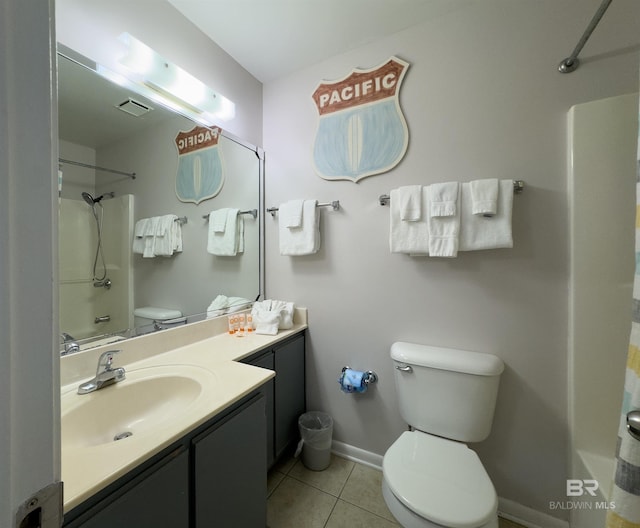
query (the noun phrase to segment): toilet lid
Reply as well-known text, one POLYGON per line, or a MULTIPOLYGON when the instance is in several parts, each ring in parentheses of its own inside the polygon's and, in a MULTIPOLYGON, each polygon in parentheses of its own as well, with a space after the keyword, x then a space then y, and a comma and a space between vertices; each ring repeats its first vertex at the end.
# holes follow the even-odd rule
POLYGON ((383 460, 383 470, 386 481, 394 495, 406 506, 419 515, 435 523, 454 528, 471 528, 480 526, 490 520, 497 510, 497 497, 494 487, 476 453, 463 444, 417 431, 403 433, 387 451, 383 460))

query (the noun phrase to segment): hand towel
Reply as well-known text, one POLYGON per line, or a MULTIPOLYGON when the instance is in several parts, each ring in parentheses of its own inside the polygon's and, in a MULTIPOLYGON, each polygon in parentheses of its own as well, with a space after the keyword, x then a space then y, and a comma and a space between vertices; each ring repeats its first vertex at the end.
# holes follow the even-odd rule
POLYGON ((142 218, 136 222, 134 229, 134 237, 132 247, 132 251, 137 254, 143 254, 145 247, 145 241, 144 239, 147 226, 148 218, 142 218))
POLYGON ((255 327, 255 334, 277 335, 278 331, 279 317, 277 313, 273 312, 259 312, 253 316, 255 327))
POLYGON ((420 220, 422 215, 422 185, 413 185, 400 187, 396 191, 396 199, 399 203, 400 219, 404 221, 412 222, 420 220))
MULTIPOLYGON (((430 213, 427 220, 429 231, 429 247, 428 254, 432 257, 456 257, 458 252, 459 240, 460 218, 460 208, 453 200, 453 206, 449 205, 447 209, 454 209, 454 214, 445 216, 435 216, 430 213)), ((434 205, 434 200, 441 202, 442 195, 439 188, 433 189, 433 185, 427 186, 428 204, 430 210, 434 205)), ((457 199, 457 183, 454 188, 457 199)), ((453 198, 453 195, 449 195, 448 198, 453 198)))
POLYGON ((460 196, 461 220, 460 219, 459 251, 465 251, 504 248, 513 248, 512 228, 513 180, 499 180, 498 204, 495 216, 489 217, 473 214, 471 188, 469 183, 462 184, 460 196))
POLYGON ((143 258, 151 258, 155 257, 155 246, 156 234, 158 229, 159 217, 152 217, 146 220, 148 220, 145 227, 144 236, 144 243, 143 258))
POLYGON ((210 218, 207 245, 207 251, 213 255, 222 256, 235 256, 244 250, 244 226, 242 218, 238 214, 239 210, 236 208, 227 208, 210 213, 210 218), (218 217, 219 211, 223 211, 226 217, 225 226, 223 232, 214 230, 219 229, 220 223, 219 221, 212 222, 212 216, 218 217))
POLYGON ((401 220, 400 202, 397 188, 390 191, 390 232, 389 236, 390 252, 395 253, 422 254, 424 255, 428 254, 429 248, 429 230, 427 219, 429 215, 428 206, 427 188, 423 187, 421 191, 421 200, 422 218, 418 221, 409 222, 401 220))
POLYGON ((229 305, 229 301, 227 296, 223 295, 217 295, 215 299, 211 302, 207 309, 207 318, 217 317, 215 316, 223 315, 226 311, 229 305))
POLYGON ((224 233, 226 226, 228 211, 228 209, 220 209, 209 212, 209 228, 211 232, 218 233, 224 233))
POLYGON ((153 252, 155 256, 172 256, 174 252, 174 244, 173 240, 174 224, 177 224, 177 216, 172 214, 158 216, 157 225, 153 247, 153 252))
POLYGON ((304 200, 293 200, 283 203, 279 208, 279 217, 287 228, 301 227, 302 223, 303 206, 304 200))
POLYGON ((429 205, 431 217, 446 217, 459 215, 457 204, 459 192, 459 182, 446 182, 433 184, 429 186, 429 205))
POLYGON ((470 182, 470 186, 472 202, 472 214, 477 215, 494 216, 497 212, 498 202, 499 184, 498 179, 491 179, 475 180, 470 182))
POLYGON ((279 246, 281 255, 292 256, 309 255, 317 252, 320 247, 320 240, 319 221, 320 213, 318 209, 316 200, 304 200, 303 204, 302 219, 300 227, 287 227, 288 220, 279 215, 279 246))

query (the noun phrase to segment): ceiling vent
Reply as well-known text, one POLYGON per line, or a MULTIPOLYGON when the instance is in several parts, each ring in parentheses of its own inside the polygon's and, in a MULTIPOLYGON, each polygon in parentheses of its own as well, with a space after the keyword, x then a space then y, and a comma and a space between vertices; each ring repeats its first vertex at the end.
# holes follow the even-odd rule
POLYGON ((152 108, 129 97, 127 100, 115 106, 120 110, 136 117, 139 117, 153 110, 152 108))

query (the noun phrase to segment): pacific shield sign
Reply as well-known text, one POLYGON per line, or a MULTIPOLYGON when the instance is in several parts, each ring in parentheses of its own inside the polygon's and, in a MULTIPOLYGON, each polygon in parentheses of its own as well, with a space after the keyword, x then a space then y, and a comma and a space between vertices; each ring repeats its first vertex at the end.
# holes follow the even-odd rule
POLYGON ((409 64, 396 57, 391 57, 386 63, 369 70, 354 69, 347 77, 337 81, 320 83, 312 96, 319 114, 319 120, 313 152, 314 167, 319 176, 328 180, 349 180, 355 182, 365 177, 389 171, 402 160, 408 145, 408 131, 406 122, 399 103, 399 90, 409 64))
POLYGON ((225 176, 222 154, 218 145, 219 138, 222 131, 219 127, 208 128, 197 126, 189 131, 181 131, 174 140, 178 151, 178 165, 176 179, 176 195, 182 202, 192 202, 197 204, 218 194, 222 188, 225 176))

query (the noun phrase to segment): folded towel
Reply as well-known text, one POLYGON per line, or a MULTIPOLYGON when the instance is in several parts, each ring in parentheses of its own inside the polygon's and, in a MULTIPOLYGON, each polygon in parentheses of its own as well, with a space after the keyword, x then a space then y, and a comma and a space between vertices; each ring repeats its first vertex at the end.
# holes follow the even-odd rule
POLYGON ((154 256, 172 256, 174 252, 174 240, 173 236, 175 224, 178 224, 176 215, 170 214, 157 217, 157 223, 156 232, 153 245, 153 252, 154 256))
POLYGON ((213 231, 215 233, 224 233, 225 231, 228 213, 228 209, 220 209, 209 212, 209 225, 210 231, 213 231))
POLYGON ((223 211, 226 217, 225 226, 223 231, 214 231, 219 228, 220 222, 215 221, 211 223, 211 219, 214 212, 210 213, 210 219, 207 244, 207 251, 213 255, 222 256, 234 256, 244 251, 244 222, 242 217, 238 215, 239 210, 235 208, 226 208, 215 212, 215 217, 218 216, 219 211, 223 211))
MULTIPOLYGON (((460 210, 455 200, 446 207, 454 210, 454 215, 436 216, 430 213, 427 220, 429 231, 429 256, 436 257, 456 257, 458 252, 458 244, 460 224, 460 210)), ((442 195, 439 188, 433 190, 431 184, 427 189, 427 194, 429 198, 428 205, 430 209, 434 206, 434 198, 438 201, 442 202, 442 195)), ((458 194, 458 186, 456 182, 455 187, 455 193, 456 199, 458 194)), ((449 194, 446 198, 453 198, 453 194, 449 194)))
POLYGON ((399 205, 400 217, 401 221, 407 221, 412 222, 420 220, 422 215, 422 185, 413 185, 411 186, 404 186, 397 189, 395 194, 399 205))
POLYGON ((229 304, 228 297, 224 295, 218 295, 210 304, 207 309, 207 318, 215 317, 224 314, 229 304))
POLYGON ((389 237, 390 249, 391 253, 428 254, 429 248, 429 230, 427 219, 429 217, 427 192, 427 188, 423 187, 421 193, 421 200, 422 218, 418 221, 409 222, 401 220, 400 202, 398 194, 398 189, 391 190, 390 195, 390 233, 389 237))
POLYGON ((271 312, 259 312, 253 316, 255 327, 255 334, 277 335, 278 331, 279 317, 277 313, 271 312))
POLYGON ((279 208, 279 217, 287 228, 301 227, 302 223, 303 206, 304 200, 293 200, 283 203, 279 208))
POLYGON ((144 243, 143 258, 151 258, 155 257, 155 246, 156 234, 158 229, 158 225, 160 221, 159 217, 152 217, 147 220, 146 227, 144 234, 144 243))
POLYGON ((430 213, 430 217, 445 217, 454 216, 459 213, 457 211, 457 203, 459 192, 459 182, 446 182, 442 183, 431 184, 428 189, 430 213))
POLYGON ((495 216, 489 217, 473 214, 471 188, 469 183, 462 184, 460 198, 461 219, 460 223, 459 246, 460 251, 478 250, 513 247, 512 228, 513 180, 499 180, 498 204, 495 216))
POLYGON ((498 179, 491 179, 475 180, 470 182, 470 186, 472 203, 472 214, 477 215, 493 216, 497 213, 499 185, 498 179))
POLYGON ((132 248, 133 252, 137 254, 144 254, 145 244, 144 235, 146 231, 148 219, 144 218, 137 221, 134 228, 134 236, 132 248))
POLYGON ((279 240, 280 254, 291 256, 307 255, 315 253, 320 249, 320 238, 319 223, 320 213, 318 209, 316 200, 304 200, 302 214, 302 219, 300 227, 287 227, 288 219, 278 215, 279 221, 279 240))
POLYGON ((252 315, 257 316, 263 313, 267 313, 276 314, 278 317, 278 329, 289 329, 293 327, 293 321, 294 303, 290 302, 275 300, 266 300, 253 303, 252 311, 252 315))

